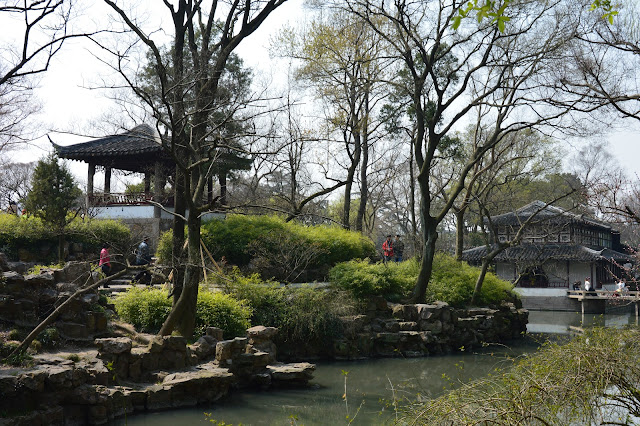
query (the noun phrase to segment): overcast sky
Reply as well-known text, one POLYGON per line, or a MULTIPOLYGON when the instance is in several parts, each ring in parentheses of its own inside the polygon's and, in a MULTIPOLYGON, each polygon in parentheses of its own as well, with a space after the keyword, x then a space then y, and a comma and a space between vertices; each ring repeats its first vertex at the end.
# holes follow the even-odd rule
MULTIPOLYGON (((96 48, 85 41, 76 40, 68 42, 54 61, 49 71, 42 77, 36 94, 43 107, 41 114, 35 119, 43 124, 44 131, 55 129, 71 132, 91 133, 92 124, 97 122, 106 111, 114 111, 114 103, 106 97, 103 91, 92 89, 96 87, 100 76, 109 74, 109 70, 87 50, 96 48)), ((274 73, 276 80, 281 70, 274 70, 267 51, 270 35, 274 33, 283 25, 289 22, 294 25, 302 19, 303 13, 302 0, 290 0, 269 18, 259 30, 241 44, 237 52, 244 60, 246 65, 256 69, 262 74, 274 73)), ((583 143, 591 143, 603 139, 610 141, 610 148, 620 167, 640 176, 640 129, 630 120, 620 122, 617 129, 606 129, 606 134, 589 141, 572 139, 566 139, 564 144, 567 148, 567 159, 571 158, 576 147, 583 143)), ((85 0, 81 3, 85 10, 79 26, 89 27, 106 23, 107 8, 100 1, 90 2, 85 0)), ((18 161, 36 161, 52 148, 44 138, 20 152, 14 153, 14 159, 18 161)), ((146 12, 149 25, 157 25, 166 14, 164 6, 157 2, 156 8, 146 12)), ((86 164, 77 162, 70 162, 72 170, 81 184, 86 181, 86 164)), ((72 135, 48 132, 53 140, 64 145, 81 140, 72 135)), ((12 31, 3 30, 0 34, 0 43, 6 44, 12 35, 12 31)), ((140 9, 153 3, 141 2, 140 9)))

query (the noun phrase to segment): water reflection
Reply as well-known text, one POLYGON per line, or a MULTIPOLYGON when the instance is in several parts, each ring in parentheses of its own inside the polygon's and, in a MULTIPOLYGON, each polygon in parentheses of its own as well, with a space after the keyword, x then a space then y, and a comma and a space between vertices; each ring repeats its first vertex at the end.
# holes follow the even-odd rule
POLYGON ((605 327, 618 328, 631 325, 637 325, 636 320, 635 313, 582 314, 578 312, 538 311, 529 311, 529 322, 526 329, 530 333, 569 334, 573 331, 579 331, 585 328, 597 326, 605 327))
MULTIPOLYGON (((514 357, 534 351, 546 337, 523 338, 508 345, 493 345, 474 351, 467 351, 450 355, 408 359, 380 359, 355 362, 318 363, 313 389, 273 390, 262 392, 236 392, 224 401, 208 406, 139 415, 119 420, 115 424, 162 426, 167 425, 213 424, 209 420, 236 425, 348 425, 347 415, 356 417, 353 425, 375 425, 392 423, 395 416, 391 401, 414 399, 418 396, 433 397, 440 395, 451 387, 467 381, 486 376, 510 365, 514 357), (342 398, 345 391, 345 372, 347 402, 342 398), (211 413, 209 418, 204 413, 211 413)), ((561 340, 573 330, 594 326, 619 327, 636 324, 635 313, 596 315, 585 315, 575 312, 530 311, 528 333, 552 334, 561 340)))
MULTIPOLYGON (((210 419, 229 424, 256 425, 343 425, 349 423, 346 416, 355 417, 354 425, 390 424, 395 416, 391 401, 415 399, 418 395, 432 397, 440 395, 452 386, 486 375, 512 363, 512 358, 535 350, 537 343, 528 339, 522 339, 510 347, 503 345, 489 346, 480 351, 458 353, 446 356, 405 359, 379 359, 354 362, 318 363, 313 389, 271 390, 264 392, 237 392, 229 398, 215 405, 129 417, 126 425, 166 425, 206 423, 210 419), (346 377, 347 403, 343 398, 346 377), (211 413, 211 417, 205 417, 204 412, 211 413)), ((122 419, 115 424, 125 424, 122 419)))

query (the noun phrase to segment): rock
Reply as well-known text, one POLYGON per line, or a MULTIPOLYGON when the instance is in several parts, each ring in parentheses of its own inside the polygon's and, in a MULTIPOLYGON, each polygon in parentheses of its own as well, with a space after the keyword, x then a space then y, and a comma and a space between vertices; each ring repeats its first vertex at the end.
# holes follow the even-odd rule
POLYGON ((5 272, 10 270, 10 268, 8 262, 8 258, 5 253, 1 252, 0 253, 0 272, 5 272))
POLYGON ((272 381, 289 382, 303 382, 305 383, 313 379, 313 372, 315 371, 316 365, 305 362, 300 363, 271 365, 267 366, 267 371, 271 374, 272 381))
POLYGON ((259 326, 255 326, 247 329, 247 334, 249 339, 249 343, 265 341, 266 340, 270 340, 277 335, 278 329, 274 327, 266 327, 261 325, 259 326))
POLYGON ((206 330, 206 336, 210 336, 211 337, 217 341, 219 341, 223 340, 223 330, 217 327, 208 327, 206 330))
POLYGON ((116 355, 126 353, 130 353, 132 347, 132 343, 131 339, 123 337, 119 337, 117 338, 105 338, 95 339, 94 343, 98 346, 99 355, 109 354, 112 355, 116 355))
MULTIPOLYGON (((84 285, 88 278, 91 277, 91 264, 84 262, 67 262, 65 266, 62 271, 64 276, 64 281, 65 281, 79 285, 84 285)), ((93 283, 92 279, 90 283, 93 283)))
POLYGON ((24 276, 16 272, 12 271, 7 271, 9 272, 3 272, 1 278, 2 278, 0 281, 3 281, 8 284, 17 283, 21 284, 24 283, 24 276))
POLYGON ((400 331, 418 331, 419 327, 418 328, 418 323, 413 321, 404 321, 399 323, 399 327, 400 331))
POLYGON ((181 336, 163 336, 163 340, 165 341, 165 344, 169 349, 182 352, 186 352, 186 343, 187 343, 185 338, 181 336))
POLYGON ((47 370, 48 375, 46 378, 46 384, 47 388, 53 389, 57 389, 70 388, 73 386, 73 367, 67 366, 60 366, 58 367, 54 367, 47 370))
POLYGON ((42 286, 53 285, 55 282, 53 273, 49 272, 45 272, 38 274, 31 274, 24 277, 25 283, 35 286, 42 286))

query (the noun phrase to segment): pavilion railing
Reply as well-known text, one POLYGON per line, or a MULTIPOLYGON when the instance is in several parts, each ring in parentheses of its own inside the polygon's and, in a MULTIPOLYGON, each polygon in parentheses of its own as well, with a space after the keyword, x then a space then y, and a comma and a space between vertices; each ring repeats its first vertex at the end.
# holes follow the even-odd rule
MULTIPOLYGON (((156 199, 151 193, 98 193, 89 196, 89 203, 91 207, 112 206, 116 205, 123 206, 150 205, 152 200, 156 201, 156 199)), ((166 207, 173 207, 174 201, 172 196, 165 196, 164 198, 158 201, 166 207)))

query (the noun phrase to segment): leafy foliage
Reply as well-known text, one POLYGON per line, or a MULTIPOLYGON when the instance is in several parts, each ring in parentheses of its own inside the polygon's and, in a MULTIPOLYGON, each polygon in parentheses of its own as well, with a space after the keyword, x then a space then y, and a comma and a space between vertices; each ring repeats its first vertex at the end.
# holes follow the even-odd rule
POLYGON ((58 162, 58 158, 53 154, 38 162, 34 170, 32 180, 32 187, 27 197, 25 205, 27 211, 42 219, 45 223, 56 228, 59 233, 68 223, 67 215, 70 209, 76 205, 77 198, 81 196, 81 190, 77 187, 71 174, 66 166, 58 162))
POLYGON ((546 344, 535 354, 519 360, 513 368, 467 384, 438 398, 416 403, 405 412, 399 423, 406 423, 426 425, 481 424, 503 425, 528 424, 560 425, 575 424, 634 424, 640 413, 640 397, 637 386, 640 381, 640 329, 619 330, 605 329, 593 329, 565 344, 546 344))
MULTIPOLYGON (((202 335, 209 326, 220 327, 224 332, 225 338, 231 338, 237 336, 244 336, 246 331, 250 324, 251 309, 247 307, 245 303, 241 302, 226 294, 200 289, 198 296, 196 311, 196 336, 202 335)), ((147 288, 133 287, 125 293, 117 297, 114 301, 117 313, 124 320, 134 325, 140 330, 150 332, 158 332, 171 309, 171 301, 164 290, 147 288)))
MULTIPOLYGON (((224 255, 229 263, 243 267, 258 259, 265 271, 272 272, 267 277, 275 277, 283 280, 296 276, 302 268, 319 268, 356 258, 364 258, 375 255, 375 247, 372 241, 358 233, 345 230, 335 226, 307 226, 289 222, 275 216, 254 216, 230 215, 224 220, 213 220, 202 224, 202 239, 214 257, 219 259, 224 255)), ((161 237, 157 252, 161 262, 167 263, 170 258, 172 237, 170 231, 161 237)))
POLYGON ((347 294, 343 292, 316 290, 308 287, 294 288, 282 287, 274 282, 263 282, 257 274, 249 276, 242 276, 236 268, 229 276, 229 280, 226 285, 227 291, 238 299, 246 300, 253 310, 251 323, 280 328, 275 342, 294 346, 319 345, 326 344, 327 340, 335 337, 341 334, 342 328, 341 316, 352 314, 356 311, 357 302, 347 294))
MULTIPOLYGON (((416 281, 420 266, 416 260, 412 259, 406 262, 396 263, 378 263, 372 264, 367 261, 352 261, 336 265, 330 272, 330 281, 334 287, 348 291, 358 298, 363 298, 369 295, 379 295, 391 300, 397 300, 409 293, 416 281)), ((465 263, 456 261, 454 257, 444 254, 437 254, 435 258, 432 276, 427 292, 427 301, 444 301, 453 306, 460 307, 467 305, 470 301, 480 270, 465 263)), ((478 301, 479 305, 493 305, 498 304, 502 301, 515 298, 511 284, 500 279, 492 273, 487 273, 478 301)))
MULTIPOLYGON (((0 213, 0 250, 12 258, 16 258, 18 248, 40 247, 47 244, 52 245, 57 242, 56 234, 52 228, 47 226, 41 219, 33 216, 24 216, 20 217, 9 214, 0 213)), ((129 228, 119 222, 111 220, 94 220, 84 221, 76 219, 67 227, 67 241, 85 244, 85 250, 97 253, 102 243, 106 241, 117 249, 127 247, 131 236, 129 228)), ((52 259, 41 259, 41 261, 49 261, 52 259)))

